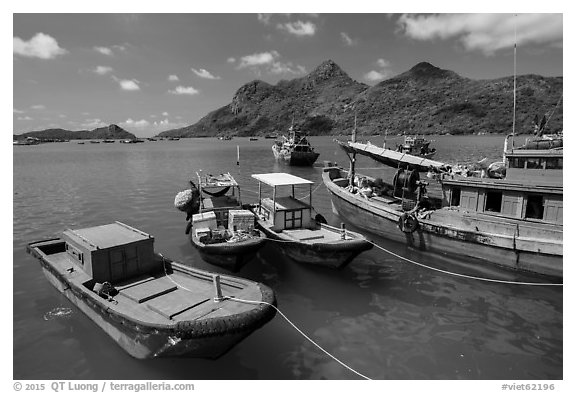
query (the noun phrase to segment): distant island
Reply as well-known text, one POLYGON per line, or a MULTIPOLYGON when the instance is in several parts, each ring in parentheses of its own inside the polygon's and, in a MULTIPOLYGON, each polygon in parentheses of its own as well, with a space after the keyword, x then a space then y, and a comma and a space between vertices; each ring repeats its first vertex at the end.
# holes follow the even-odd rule
MULTIPOLYGON (((309 135, 327 135, 350 134, 356 117, 358 135, 439 134, 503 134, 512 132, 513 112, 513 76, 487 80, 475 80, 463 77, 452 71, 441 69, 424 61, 401 74, 372 86, 352 80, 333 60, 326 60, 308 75, 290 80, 283 80, 274 85, 256 79, 240 87, 230 103, 209 113, 193 125, 161 132, 156 137, 171 138, 250 136, 268 136, 285 133, 292 123, 309 135)), ((546 133, 563 131, 563 77, 546 77, 535 75, 520 75, 516 82, 516 133, 533 133, 535 116, 547 118, 546 133)), ((71 131, 56 129, 29 132, 14 136, 14 140, 33 138, 66 140, 75 139, 135 139, 136 137, 115 124, 90 131, 71 131)))
POLYGON ((33 131, 17 135, 13 134, 13 140, 17 141, 29 138, 34 138, 43 141, 63 141, 75 139, 81 140, 92 139, 118 139, 122 140, 127 139, 137 139, 135 135, 112 123, 111 125, 94 129, 90 131, 85 130, 77 131, 72 131, 61 129, 50 129, 39 131, 33 131))

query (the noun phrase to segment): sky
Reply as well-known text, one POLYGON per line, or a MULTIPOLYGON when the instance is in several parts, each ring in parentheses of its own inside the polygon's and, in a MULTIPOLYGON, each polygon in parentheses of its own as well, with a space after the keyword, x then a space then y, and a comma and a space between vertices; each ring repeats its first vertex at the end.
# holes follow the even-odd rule
POLYGON ((243 85, 257 78, 275 85, 279 80, 303 77, 325 60, 332 59, 354 80, 373 85, 406 71, 422 60, 472 79, 490 79, 514 75, 513 44, 517 42, 517 74, 537 74, 545 76, 563 76, 563 17, 562 13, 514 14, 467 13, 462 14, 340 13, 255 13, 214 13, 102 13, 98 14, 18 13, 13 14, 13 134, 56 127, 71 130, 92 129, 114 123, 141 137, 149 137, 166 130, 193 124, 211 111, 230 103, 235 93, 243 85))

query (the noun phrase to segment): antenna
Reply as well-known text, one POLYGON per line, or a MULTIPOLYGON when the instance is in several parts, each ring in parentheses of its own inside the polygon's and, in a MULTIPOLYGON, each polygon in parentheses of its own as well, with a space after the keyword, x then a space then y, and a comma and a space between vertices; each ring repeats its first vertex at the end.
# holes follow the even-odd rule
POLYGON ((513 88, 513 128, 512 132, 513 136, 512 141, 512 150, 514 147, 515 125, 516 100, 516 60, 517 42, 516 19, 517 14, 515 14, 514 17, 514 65, 513 88))

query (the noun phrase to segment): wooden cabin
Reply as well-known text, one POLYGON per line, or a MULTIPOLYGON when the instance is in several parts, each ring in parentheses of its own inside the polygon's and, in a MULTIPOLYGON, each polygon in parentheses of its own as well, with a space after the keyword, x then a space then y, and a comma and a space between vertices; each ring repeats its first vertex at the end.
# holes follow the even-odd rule
POLYGON ((141 275, 162 269, 162 265, 154 258, 154 237, 120 222, 111 224, 82 229, 64 231, 62 236, 66 243, 65 246, 66 252, 78 266, 96 282, 104 282, 117 283, 141 275))
POLYGON ((258 214, 273 225, 272 229, 277 232, 287 229, 309 228, 313 225, 312 208, 312 186, 313 182, 287 173, 271 173, 267 174, 255 174, 251 176, 259 181, 259 197, 258 214), (295 186, 299 185, 309 185, 310 189, 310 196, 307 202, 295 198, 295 186), (273 188, 273 193, 272 198, 266 197, 262 198, 262 183, 269 185, 273 188), (284 189, 288 188, 290 195, 279 196, 278 193, 280 186, 284 189))
POLYGON ((561 225, 563 221, 563 149, 539 150, 516 149, 506 152, 505 156, 506 176, 502 179, 463 177, 442 180, 443 196, 443 206, 457 206, 461 209, 530 221, 555 223, 561 225))

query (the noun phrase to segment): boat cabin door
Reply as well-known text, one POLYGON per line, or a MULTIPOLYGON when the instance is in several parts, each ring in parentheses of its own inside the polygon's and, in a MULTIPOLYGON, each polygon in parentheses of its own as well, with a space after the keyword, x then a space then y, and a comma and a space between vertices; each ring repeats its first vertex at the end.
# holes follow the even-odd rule
POLYGON ((122 281, 135 276, 138 272, 138 257, 136 245, 129 245, 124 247, 112 249, 110 250, 111 280, 113 282, 122 281))

